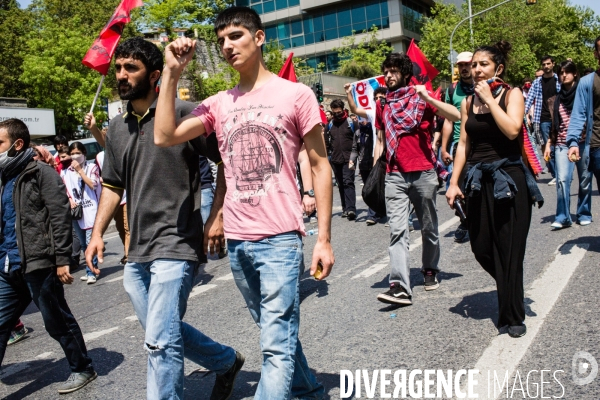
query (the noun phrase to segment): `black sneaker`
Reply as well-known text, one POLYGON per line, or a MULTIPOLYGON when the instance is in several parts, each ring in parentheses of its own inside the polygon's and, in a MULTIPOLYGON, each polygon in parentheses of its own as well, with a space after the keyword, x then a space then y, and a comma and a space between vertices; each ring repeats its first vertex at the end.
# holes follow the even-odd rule
POLYGON ((240 353, 236 351, 236 359, 232 367, 226 372, 221 375, 217 374, 214 386, 211 395, 210 400, 228 400, 231 396, 234 386, 234 382, 237 376, 243 365, 245 360, 244 356, 240 353))
POLYGON ((382 293, 377 296, 378 300, 384 303, 392 304, 407 305, 412 305, 412 297, 407 293, 406 289, 396 282, 390 284, 390 289, 386 292, 382 293))
POLYGON ((457 228, 454 235, 455 239, 455 242, 459 243, 463 243, 469 240, 469 236, 468 231, 466 226, 465 226, 461 223, 457 228))
POLYGON ((508 335, 514 338, 519 338, 525 336, 525 335, 527 331, 525 324, 521 324, 523 325, 508 326, 508 335))
POLYGON ((349 211, 347 214, 347 219, 351 221, 356 219, 356 213, 353 211, 349 211))
POLYGON ((348 212, 344 211, 343 211, 341 215, 342 218, 347 218, 348 216, 348 212))
POLYGON ((423 272, 424 276, 424 287, 426 291, 430 291, 439 288, 439 283, 437 279, 437 271, 436 271, 429 269, 427 269, 423 272))

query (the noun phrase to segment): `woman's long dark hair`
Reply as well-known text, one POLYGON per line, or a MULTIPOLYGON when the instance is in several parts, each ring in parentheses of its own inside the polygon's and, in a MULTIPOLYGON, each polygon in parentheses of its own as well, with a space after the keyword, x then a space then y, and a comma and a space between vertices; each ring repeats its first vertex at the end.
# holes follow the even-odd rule
POLYGON ((573 61, 567 60, 568 61, 563 61, 560 65, 560 71, 564 70, 565 72, 573 74, 575 77, 575 83, 577 83, 578 82, 580 77, 578 72, 577 67, 573 61))
POLYGON ((69 155, 71 154, 72 150, 76 149, 80 151, 85 156, 87 156, 87 151, 84 145, 80 142, 77 141, 72 143, 71 144, 69 147, 69 155))
POLYGON ((479 52, 484 52, 490 54, 492 60, 495 64, 497 69, 499 65, 503 65, 503 69, 501 73, 497 74, 499 78, 504 79, 504 75, 507 69, 508 53, 512 50, 512 45, 506 41, 502 40, 491 46, 481 46, 476 49, 473 56, 479 52))

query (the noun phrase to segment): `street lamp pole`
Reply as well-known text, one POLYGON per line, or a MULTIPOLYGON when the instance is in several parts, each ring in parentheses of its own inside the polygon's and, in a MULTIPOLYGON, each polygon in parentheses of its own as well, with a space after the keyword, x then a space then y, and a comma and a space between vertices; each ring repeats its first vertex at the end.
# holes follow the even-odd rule
POLYGON ((469 16, 460 21, 455 27, 450 37, 450 75, 452 78, 454 65, 453 48, 453 37, 458 27, 468 20, 472 20, 473 17, 478 16, 489 11, 509 2, 513 0, 504 0, 504 1, 484 10, 469 16))

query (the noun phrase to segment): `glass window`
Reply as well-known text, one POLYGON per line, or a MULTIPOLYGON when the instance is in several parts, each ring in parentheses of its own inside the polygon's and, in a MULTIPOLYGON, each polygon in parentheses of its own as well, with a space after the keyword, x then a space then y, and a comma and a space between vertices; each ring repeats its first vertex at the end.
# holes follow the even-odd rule
POLYGON ((291 22, 291 34, 294 35, 298 35, 303 33, 302 24, 302 20, 296 20, 291 22))
POLYGON ((305 34, 305 43, 306 45, 313 44, 315 42, 314 35, 313 33, 308 33, 310 34, 305 34))
POLYGON ((350 26, 342 26, 338 28, 339 32, 339 37, 344 37, 353 35, 352 34, 352 27, 350 26))
POLYGON ((279 40, 279 43, 284 47, 282 48, 286 49, 290 48, 291 44, 289 39, 285 39, 283 40, 279 40))
POLYGON ((381 13, 382 17, 387 17, 389 16, 388 5, 387 1, 382 1, 380 5, 381 5, 381 13))
POLYGON ((251 0, 249 1, 253 4, 259 3, 263 0, 251 0))
POLYGON ((331 11, 326 13, 323 15, 323 23, 325 27, 325 29, 328 29, 333 27, 337 27, 337 24, 336 15, 335 11, 331 11))
POLYGON ((283 9, 288 7, 288 3, 287 0, 275 0, 275 6, 277 10, 283 9))
POLYGON ((368 4, 366 7, 366 15, 368 20, 378 19, 381 17, 380 12, 380 8, 379 4, 375 3, 377 4, 368 4))
POLYGON ((366 20, 365 13, 365 9, 364 5, 356 5, 352 7, 351 15, 352 13, 352 21, 353 25, 354 23, 365 22, 366 20))
POLYGON ((288 0, 289 7, 298 6, 300 1, 301 0, 288 0))
POLYGON ((263 9, 262 4, 255 4, 257 5, 253 5, 251 8, 255 10, 258 14, 262 14, 263 13, 263 9))
POLYGON ((323 31, 323 20, 321 16, 315 16, 317 17, 313 17, 314 31, 316 32, 323 31))
POLYGON ((337 39, 338 37, 338 32, 337 28, 333 28, 335 29, 329 29, 325 31, 325 39, 328 40, 337 39))
POLYGON ((323 32, 317 32, 313 35, 315 35, 315 42, 321 42, 325 41, 325 33, 323 32))
POLYGON ((313 19, 310 17, 306 17, 303 21, 303 25, 304 33, 312 33, 315 31, 314 28, 313 19))
POLYGON ((390 26, 389 21, 389 17, 386 17, 382 18, 382 28, 385 29, 389 28, 390 26))
POLYGON ((361 22, 359 23, 353 23, 352 28, 356 33, 362 33, 365 29, 366 31, 367 27, 366 22, 361 22))
POLYGON ((317 61, 315 57, 311 57, 306 59, 306 63, 307 65, 315 70, 317 69, 317 61))
POLYGON ((339 58, 337 53, 331 53, 326 55, 326 67, 328 71, 338 70, 339 66, 339 58))
POLYGON ((265 28, 266 41, 276 40, 277 38, 277 29, 275 25, 271 25, 266 27, 265 28))
POLYGON ((286 22, 282 22, 277 25, 277 33, 278 31, 277 38, 281 41, 282 39, 286 39, 290 37, 289 23, 286 22))
POLYGON ((247 0, 237 0, 236 3, 236 5, 241 7, 245 7, 249 6, 249 1, 247 0))
POLYGON ((291 43, 292 47, 295 47, 304 46, 305 44, 304 36, 296 36, 298 37, 294 37, 291 39, 291 43))
POLYGON ((349 9, 347 8, 343 8, 345 9, 338 10, 337 17, 339 27, 340 26, 352 25, 351 24, 351 14, 349 9))
POLYGON ((267 13, 275 11, 275 8, 274 1, 265 1, 263 4, 263 9, 264 13, 267 13))
POLYGON ((378 29, 380 30, 381 28, 381 20, 379 19, 375 19, 377 20, 370 20, 367 22, 368 30, 372 30, 374 26, 378 29))

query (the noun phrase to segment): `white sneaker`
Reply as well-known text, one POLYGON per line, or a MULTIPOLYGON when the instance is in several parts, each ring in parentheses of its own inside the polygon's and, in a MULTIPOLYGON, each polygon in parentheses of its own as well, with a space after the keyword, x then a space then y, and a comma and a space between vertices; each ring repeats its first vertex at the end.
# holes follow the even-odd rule
POLYGON ((547 184, 550 186, 552 186, 556 185, 556 178, 552 178, 550 182, 547 184))
POLYGON ((96 277, 94 276, 88 276, 87 279, 87 285, 96 283, 96 277))
POLYGON ((87 281, 88 278, 87 275, 82 275, 84 276, 81 276, 80 280, 83 281, 87 281))
POLYGON ((563 227, 563 226, 560 222, 556 222, 556 221, 551 224, 551 228, 556 229, 562 229, 563 227))
POLYGON ((579 222, 580 226, 585 226, 590 225, 592 221, 588 220, 584 220, 579 222))

